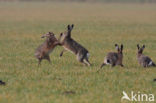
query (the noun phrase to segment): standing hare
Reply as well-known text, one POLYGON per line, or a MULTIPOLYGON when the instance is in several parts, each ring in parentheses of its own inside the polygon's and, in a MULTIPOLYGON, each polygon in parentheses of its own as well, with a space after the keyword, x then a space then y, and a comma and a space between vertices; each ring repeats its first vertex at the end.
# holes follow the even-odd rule
POLYGON ((41 38, 47 37, 46 38, 45 42, 38 47, 35 52, 35 56, 38 60, 38 65, 40 65, 43 58, 44 59, 45 59, 49 61, 50 63, 51 61, 49 55, 52 51, 57 45, 60 45, 54 34, 52 32, 48 32, 50 33, 44 34, 41 38))
POLYGON ((60 56, 62 56, 64 51, 67 50, 71 52, 77 56, 77 60, 82 63, 89 66, 91 65, 88 59, 89 59, 89 54, 88 50, 83 47, 83 46, 78 43, 73 39, 71 37, 71 32, 74 26, 73 23, 72 25, 68 25, 67 27, 67 31, 66 31, 63 33, 61 33, 59 39, 58 39, 60 43, 64 48, 65 49, 61 52, 60 56))
POLYGON ((123 49, 123 47, 122 43, 120 49, 119 47, 116 43, 115 46, 117 50, 117 52, 109 52, 105 58, 104 61, 104 63, 102 63, 101 68, 105 65, 108 65, 109 64, 113 67, 117 65, 121 65, 119 66, 123 67, 122 61, 123 59, 123 51, 122 53, 123 49))
POLYGON ((145 45, 141 46, 143 47, 141 49, 138 43, 137 45, 138 50, 137 54, 137 58, 140 65, 144 67, 156 66, 154 62, 152 61, 150 57, 143 55, 143 51, 145 47, 145 45))

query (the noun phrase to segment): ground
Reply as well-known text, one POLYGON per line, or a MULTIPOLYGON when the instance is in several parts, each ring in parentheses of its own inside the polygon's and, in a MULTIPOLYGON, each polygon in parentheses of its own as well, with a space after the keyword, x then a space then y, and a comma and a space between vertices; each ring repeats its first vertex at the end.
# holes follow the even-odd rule
MULTIPOLYGON (((156 68, 143 68, 138 64, 136 56, 137 50, 136 44, 145 44, 146 46, 144 54, 149 56, 156 62, 156 12, 156 4, 114 4, 92 3, 59 3, 47 2, 43 3, 39 2, 24 2, 20 3, 16 2, 12 3, 1 3, 0 4, 0 79, 6 82, 6 86, 0 86, 0 103, 120 103, 123 91, 127 92, 130 96, 131 91, 149 94, 156 94, 156 83, 154 83, 152 79, 156 78, 156 68), (77 61, 75 56, 69 52, 65 52, 61 58, 59 57, 62 47, 57 47, 50 55, 52 62, 50 65, 47 61, 43 61, 41 67, 38 68, 37 64, 37 60, 34 56, 34 51, 39 45, 43 43, 44 39, 41 38, 42 34, 46 33, 50 31, 55 33, 57 38, 61 32, 65 31, 68 24, 74 24, 75 26, 72 32, 72 37, 90 51, 90 61, 92 65, 91 67, 85 67, 77 61), (113 68, 106 66, 98 72, 97 71, 102 63, 106 54, 111 51, 116 51, 114 45, 116 43, 125 45, 123 50, 124 58, 123 63, 124 67, 117 66, 113 68)), ((121 103, 130 103, 125 100, 121 103)))

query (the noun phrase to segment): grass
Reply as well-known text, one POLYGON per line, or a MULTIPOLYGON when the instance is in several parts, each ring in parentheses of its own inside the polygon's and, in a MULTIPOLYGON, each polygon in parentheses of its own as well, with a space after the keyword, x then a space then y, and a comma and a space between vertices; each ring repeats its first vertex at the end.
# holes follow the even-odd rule
MULTIPOLYGON (((155 51, 156 53, 156 19, 156 4, 120 4, 76 3, 56 3, 50 2, 42 3, 26 2, 20 3, 16 2, 12 3, 5 3, 1 2, 0 5, 0 73, 0 79, 6 82, 6 86, 0 86, 0 103, 121 103, 122 91, 126 91, 129 95, 131 91, 150 94, 151 93, 156 94, 156 84, 152 81, 156 76, 156 68, 151 68, 145 69, 139 66, 137 62, 136 55, 137 49, 135 44, 145 44, 146 46, 144 53, 152 58, 156 62, 155 51), (85 67, 76 60, 74 55, 68 52, 64 53, 63 58, 59 58, 59 54, 63 48, 58 46, 52 53, 51 56, 52 64, 50 64, 46 61, 43 61, 40 68, 37 67, 37 61, 34 57, 34 51, 44 40, 40 38, 42 34, 52 31, 58 37, 61 32, 65 31, 67 24, 76 24, 72 32, 72 37, 90 51, 90 62, 92 63, 92 67, 85 67), (118 66, 111 69, 109 66, 105 66, 99 73, 96 72, 99 68, 107 52, 111 51, 115 51, 114 45, 115 43, 124 44, 124 59, 123 63, 126 67, 122 68, 118 66), (68 91, 72 91, 74 93, 65 93, 68 91)), ((123 103, 128 103, 128 101, 123 101, 123 103)))

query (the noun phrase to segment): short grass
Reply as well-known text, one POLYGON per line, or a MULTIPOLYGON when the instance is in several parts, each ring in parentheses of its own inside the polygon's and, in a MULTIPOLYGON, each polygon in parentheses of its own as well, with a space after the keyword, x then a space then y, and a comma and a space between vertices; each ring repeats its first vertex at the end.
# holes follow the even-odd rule
MULTIPOLYGON (((135 44, 145 44, 146 46, 144 54, 149 55, 156 63, 156 4, 109 4, 87 3, 58 3, 48 2, 44 3, 26 2, 20 3, 16 2, 12 3, 1 3, 0 4, 0 79, 6 82, 6 86, 0 86, 0 103, 121 103, 122 91, 126 91, 129 95, 131 91, 145 93, 149 94, 152 93, 156 95, 156 84, 152 81, 156 76, 156 68, 151 68, 145 69, 139 66, 137 62, 136 55, 137 49, 135 44), (65 31, 67 24, 76 24, 72 32, 72 37, 90 51, 90 61, 93 65, 90 67, 85 67, 76 60, 74 55, 68 52, 64 53, 63 57, 59 58, 59 54, 63 48, 58 46, 51 54, 52 65, 46 61, 43 61, 41 67, 37 68, 37 61, 34 57, 34 50, 45 40, 41 39, 41 35, 50 31, 54 32, 58 38, 61 32, 65 31), (106 66, 98 73, 96 72, 99 68, 107 52, 111 51, 115 51, 114 45, 115 43, 124 44, 124 59, 123 63, 125 67, 123 68, 117 66, 113 68, 106 66), (68 91, 72 91, 74 93, 65 93, 68 91)), ((122 102, 126 103, 127 101, 122 102)))

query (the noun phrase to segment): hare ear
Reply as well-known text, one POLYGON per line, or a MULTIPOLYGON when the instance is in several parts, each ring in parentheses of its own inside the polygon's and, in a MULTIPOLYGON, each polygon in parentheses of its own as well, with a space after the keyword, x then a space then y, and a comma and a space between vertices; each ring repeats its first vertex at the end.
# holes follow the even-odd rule
POLYGON ((68 24, 67 29, 70 30, 70 25, 69 26, 68 24))
POLYGON ((51 32, 49 32, 49 34, 54 34, 51 32))
POLYGON ((51 33, 54 37, 55 34, 52 32, 51 33))
POLYGON ((116 43, 115 46, 115 47, 119 52, 119 47, 116 43))
POLYGON ((145 45, 143 45, 142 47, 144 50, 145 46, 145 45))
POLYGON ((123 44, 121 44, 121 52, 123 49, 123 44))
POLYGON ((138 43, 137 45, 138 51, 140 48, 139 44, 138 43))
POLYGON ((64 35, 62 34, 64 33, 60 33, 60 36, 64 35))
POLYGON ((74 25, 73 23, 71 26, 71 29, 73 29, 74 25))

